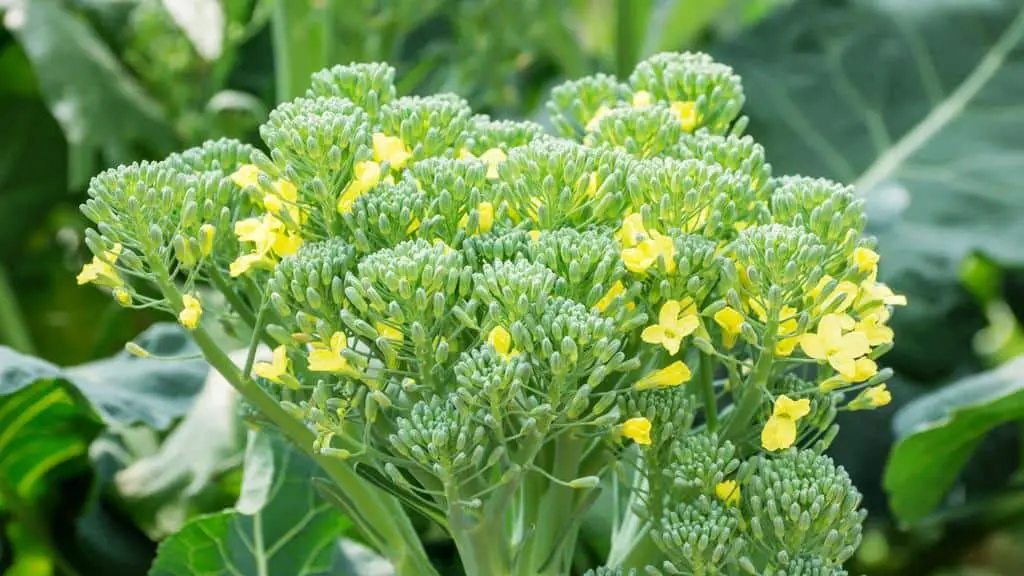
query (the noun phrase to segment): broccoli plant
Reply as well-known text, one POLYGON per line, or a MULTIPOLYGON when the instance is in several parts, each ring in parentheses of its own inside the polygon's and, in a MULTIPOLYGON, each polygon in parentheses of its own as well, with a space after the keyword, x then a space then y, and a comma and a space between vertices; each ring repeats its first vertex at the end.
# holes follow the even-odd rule
POLYGON ((276 430, 318 462, 336 500, 373 545, 404 575, 436 574, 409 517, 414 510, 450 533, 468 576, 569 574, 584 513, 608 490, 614 527, 609 557, 597 574, 665 574, 839 575, 861 540, 860 495, 844 470, 823 453, 838 432, 837 412, 878 408, 891 400, 877 359, 892 347, 889 313, 906 301, 876 280, 878 257, 866 235, 863 207, 851 188, 828 180, 773 175, 761 146, 745 135, 741 78, 703 54, 662 53, 640 63, 626 81, 598 74, 557 86, 548 105, 554 134, 531 122, 500 121, 476 114, 456 94, 399 97, 386 64, 352 64, 318 72, 305 96, 278 106, 260 130, 267 152, 230 140, 215 141, 167 158, 111 169, 93 178, 83 211, 97 226, 86 238, 95 256, 78 278, 105 287, 124 306, 163 309, 189 329, 208 362, 239 390, 256 425, 276 430), (251 335, 249 361, 237 367, 208 330, 214 321, 251 335), (274 349, 271 361, 253 361, 261 341, 274 349))

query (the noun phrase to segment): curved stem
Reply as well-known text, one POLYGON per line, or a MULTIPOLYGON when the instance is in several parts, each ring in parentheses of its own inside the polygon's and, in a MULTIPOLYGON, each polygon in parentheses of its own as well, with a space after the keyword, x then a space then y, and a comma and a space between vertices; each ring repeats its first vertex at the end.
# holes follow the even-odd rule
MULTIPOLYGON (((192 331, 193 338, 208 362, 264 417, 272 423, 291 441, 317 462, 327 474, 350 497, 355 512, 371 521, 384 543, 380 551, 392 562, 398 574, 405 576, 436 576, 436 572, 430 562, 411 520, 397 499, 376 489, 364 480, 346 463, 336 458, 323 456, 313 450, 314 435, 304 423, 293 417, 251 379, 242 372, 201 325, 192 331)), ((181 310, 183 306, 181 293, 171 281, 164 263, 155 257, 148 261, 161 291, 173 310, 181 310)))

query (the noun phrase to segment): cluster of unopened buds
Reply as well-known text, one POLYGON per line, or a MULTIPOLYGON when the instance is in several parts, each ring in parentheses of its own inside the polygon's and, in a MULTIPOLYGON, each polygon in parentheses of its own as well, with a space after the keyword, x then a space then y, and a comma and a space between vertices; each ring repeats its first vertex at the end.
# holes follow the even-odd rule
MULTIPOLYGON (((594 503, 612 508, 611 553, 599 574, 621 574, 635 568, 655 574, 839 575, 861 539, 860 496, 844 471, 823 454, 838 431, 836 412, 877 408, 891 401, 878 360, 893 344, 889 313, 906 301, 877 280, 878 257, 864 231, 863 205, 851 188, 823 179, 773 175, 760 145, 746 135, 741 81, 728 67, 700 54, 662 54, 643 61, 626 81, 598 74, 557 86, 548 105, 553 133, 532 122, 497 121, 477 114, 458 96, 397 97, 390 67, 376 64, 341 66, 318 73, 306 97, 280 105, 261 128, 265 151, 232 141, 215 141, 163 160, 112 169, 94 178, 83 212, 98 225, 86 239, 95 256, 78 278, 111 289, 121 305, 162 308, 177 316, 212 360, 220 353, 203 326, 213 320, 272 348, 272 359, 247 363, 235 382, 249 400, 270 397, 274 406, 252 402, 257 418, 277 427, 317 456, 334 461, 442 526, 455 540, 467 574, 569 574, 578 532, 594 503), (157 284, 159 295, 135 289, 147 280, 157 284)), ((381 529, 379 547, 396 546, 381 529)), ((349 511, 359 522, 359 501, 349 511)))

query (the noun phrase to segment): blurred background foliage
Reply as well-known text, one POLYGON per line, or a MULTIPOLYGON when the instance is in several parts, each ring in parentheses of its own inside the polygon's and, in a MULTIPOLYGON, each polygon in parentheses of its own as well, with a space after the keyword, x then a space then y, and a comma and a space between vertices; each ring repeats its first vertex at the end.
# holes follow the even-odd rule
MULTIPOLYGON (((177 355, 191 346, 177 330, 157 324, 150 313, 122 310, 102 292, 76 287, 73 276, 85 259, 79 204, 90 176, 111 165, 153 158, 224 135, 258 144, 256 129, 274 104, 303 94, 312 71, 353 61, 386 61, 397 67, 401 93, 457 92, 486 114, 545 122, 543 103, 553 85, 597 71, 625 75, 640 59, 662 50, 704 50, 737 69, 745 83, 750 133, 765 146, 776 174, 801 173, 857 184, 883 257, 882 278, 911 300, 895 317, 894 409, 857 416, 832 449, 864 492, 871 525, 852 572, 882 575, 1012 575, 1024 573, 1024 477, 1020 472, 1024 415, 1024 311, 1024 133, 1024 2, 1012 0, 0 0, 0 343, 11 347, 0 355, 0 566, 14 574, 144 574, 161 538, 183 555, 209 531, 238 522, 232 503, 253 473, 294 474, 244 446, 231 395, 209 382, 202 363, 140 361, 117 351, 131 338, 146 339, 154 349, 177 355)), ((335 574, 347 574, 351 547, 328 558, 335 574)), ((586 569, 602 551, 582 545, 578 566, 586 569)), ((591 542, 604 542, 601 518, 595 517, 591 542)), ((442 561, 452 550, 440 540, 433 551, 442 561)), ((168 560, 159 574, 184 569, 168 560)))

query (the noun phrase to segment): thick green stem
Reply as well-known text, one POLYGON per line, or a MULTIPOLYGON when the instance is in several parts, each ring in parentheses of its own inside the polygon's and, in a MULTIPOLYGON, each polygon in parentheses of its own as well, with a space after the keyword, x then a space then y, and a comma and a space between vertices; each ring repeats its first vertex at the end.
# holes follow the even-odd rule
POLYGON ((717 428, 717 400, 714 388, 714 361, 711 355, 702 352, 700 355, 699 368, 700 387, 704 406, 706 426, 710 432, 715 432, 717 428))
MULTIPOLYGON (((381 552, 392 562, 398 574, 405 576, 425 576, 436 575, 410 519, 397 499, 376 489, 362 478, 346 463, 336 458, 322 456, 313 450, 314 434, 300 421, 293 417, 251 379, 243 373, 201 326, 192 331, 192 336, 207 361, 218 372, 258 411, 292 442, 314 459, 349 498, 353 505, 354 511, 370 521, 383 540, 381 552)), ((181 293, 169 279, 168 271, 160 259, 152 258, 149 263, 161 291, 174 310, 181 310, 183 306, 181 293)))
MULTIPOLYGON (((566 522, 570 522, 577 494, 575 489, 550 481, 538 509, 537 526, 531 544, 532 560, 530 564, 533 574, 561 574, 565 572, 565 560, 572 557, 565 554, 565 543, 573 539, 578 526, 566 526, 566 522), (554 555, 556 559, 544 572, 540 571, 546 561, 554 555), (567 527, 568 533, 561 537, 567 527)), ((575 479, 578 474, 584 441, 571 433, 563 435, 555 441, 555 449, 551 476, 566 483, 575 479)))
POLYGON ((773 319, 768 321, 765 328, 763 347, 756 363, 751 377, 746 384, 734 411, 723 431, 723 437, 734 442, 742 440, 747 433, 748 429, 763 401, 763 390, 770 376, 773 363, 777 328, 777 321, 773 315, 773 319))
POLYGON ((0 337, 11 347, 23 353, 30 354, 34 353, 34 348, 26 322, 19 305, 14 291, 12 287, 5 267, 0 264, 0 337))
POLYGON ((458 550, 464 571, 467 576, 511 576, 511 558, 503 522, 493 523, 480 522, 472 513, 468 512, 460 500, 458 490, 449 483, 445 488, 446 498, 449 503, 448 511, 449 529, 458 550))

